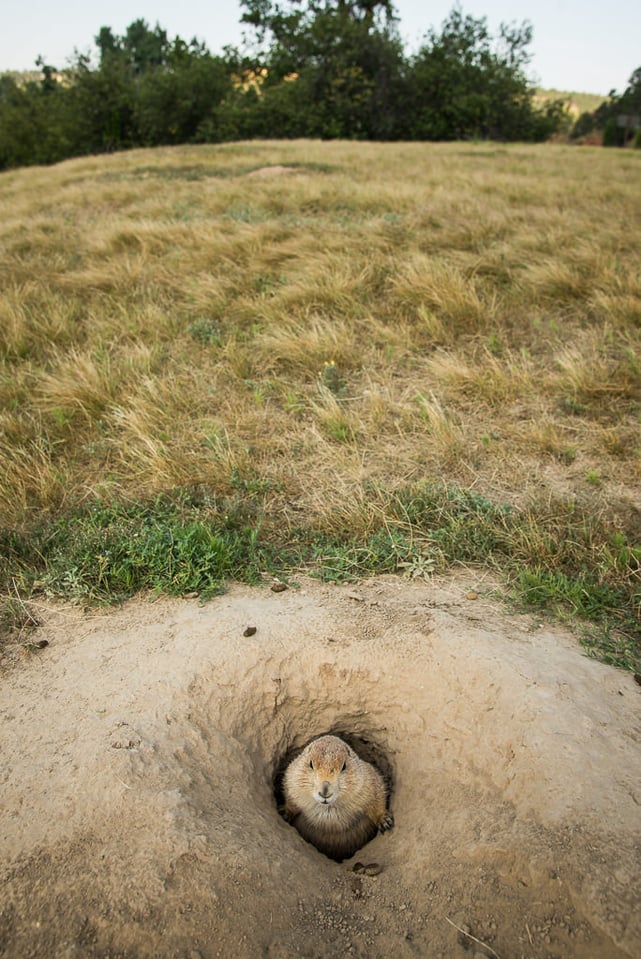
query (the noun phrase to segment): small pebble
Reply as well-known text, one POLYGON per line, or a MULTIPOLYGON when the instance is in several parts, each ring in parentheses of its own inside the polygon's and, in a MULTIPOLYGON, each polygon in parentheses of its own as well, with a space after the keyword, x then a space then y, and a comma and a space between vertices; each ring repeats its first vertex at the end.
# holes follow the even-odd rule
POLYGON ((362 880, 360 877, 354 876, 351 880, 351 888, 352 894, 355 899, 361 899, 363 896, 363 889, 362 880))
POLYGON ((383 867, 377 863, 364 864, 360 862, 356 862, 352 868, 354 872, 363 874, 369 876, 377 876, 383 871, 383 867))
POLYGON ((284 591, 288 589, 287 584, 280 581, 275 581, 271 587, 271 592, 279 593, 284 591))
POLYGON ((243 633, 243 637, 250 637, 256 634, 257 630, 257 627, 253 625, 248 625, 245 629, 243 633))
POLYGON ((350 591, 346 593, 347 598, 351 599, 356 602, 364 602, 364 597, 358 593, 353 591, 350 591))

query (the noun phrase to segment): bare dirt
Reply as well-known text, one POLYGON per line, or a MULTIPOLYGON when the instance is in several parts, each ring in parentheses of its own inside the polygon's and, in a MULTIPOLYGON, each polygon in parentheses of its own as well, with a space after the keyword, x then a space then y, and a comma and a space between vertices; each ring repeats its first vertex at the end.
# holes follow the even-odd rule
POLYGON ((37 635, 50 645, 5 668, 0 680, 1 887, 0 892, 0 956, 14 959, 99 957, 155 959, 389 957, 600 959, 641 956, 641 691, 632 676, 587 659, 571 635, 507 611, 488 595, 474 597, 472 580, 463 575, 424 584, 386 577, 343 588, 306 581, 281 593, 241 586, 201 606, 196 600, 139 599, 108 613, 52 607, 37 635), (395 826, 341 865, 325 858, 279 816, 273 794, 274 775, 287 751, 326 731, 349 733, 384 758, 392 777, 395 826), (354 872, 355 860, 378 867, 354 872))

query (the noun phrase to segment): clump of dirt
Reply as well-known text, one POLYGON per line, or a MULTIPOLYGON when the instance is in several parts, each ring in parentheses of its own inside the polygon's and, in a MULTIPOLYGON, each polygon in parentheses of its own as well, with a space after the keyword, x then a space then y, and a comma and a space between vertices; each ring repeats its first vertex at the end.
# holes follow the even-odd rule
POLYGON ((107 614, 50 609, 40 633, 50 644, 2 676, 0 780, 4 807, 0 909, 0 957, 181 957, 401 957, 631 957, 641 954, 639 689, 631 676, 586 659, 570 636, 506 612, 463 577, 420 584, 388 577, 345 588, 308 582, 283 592, 237 587, 214 601, 137 600, 107 614), (368 745, 394 785, 391 805, 396 827, 338 865, 306 843, 279 815, 274 789, 284 758, 315 736, 329 730, 368 745))

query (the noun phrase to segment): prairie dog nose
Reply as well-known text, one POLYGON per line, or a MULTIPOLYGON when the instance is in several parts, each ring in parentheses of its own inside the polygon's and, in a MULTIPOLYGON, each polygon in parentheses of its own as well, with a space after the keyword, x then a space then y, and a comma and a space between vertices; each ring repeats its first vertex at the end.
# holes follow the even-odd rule
POLYGON ((319 791, 321 796, 324 798, 327 798, 331 791, 331 787, 329 781, 324 781, 321 785, 321 787, 319 791))

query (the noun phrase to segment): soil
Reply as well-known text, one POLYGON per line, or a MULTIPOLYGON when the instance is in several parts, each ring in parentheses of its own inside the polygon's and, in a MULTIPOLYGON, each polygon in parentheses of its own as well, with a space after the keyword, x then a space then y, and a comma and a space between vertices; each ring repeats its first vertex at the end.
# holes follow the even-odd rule
POLYGON ((77 608, 49 607, 36 637, 49 645, 5 664, 0 680, 1 823, 0 956, 14 959, 98 957, 156 959, 386 957, 598 959, 641 956, 641 690, 632 675, 589 660, 569 633, 509 611, 466 574, 422 583, 390 577, 331 587, 306 579, 284 591, 239 586, 210 601, 139 598, 116 610, 84 612, 77 608), (345 863, 332 862, 307 843, 278 813, 273 786, 283 758, 317 734, 343 732, 380 760, 392 782, 393 830, 376 838, 345 863))

